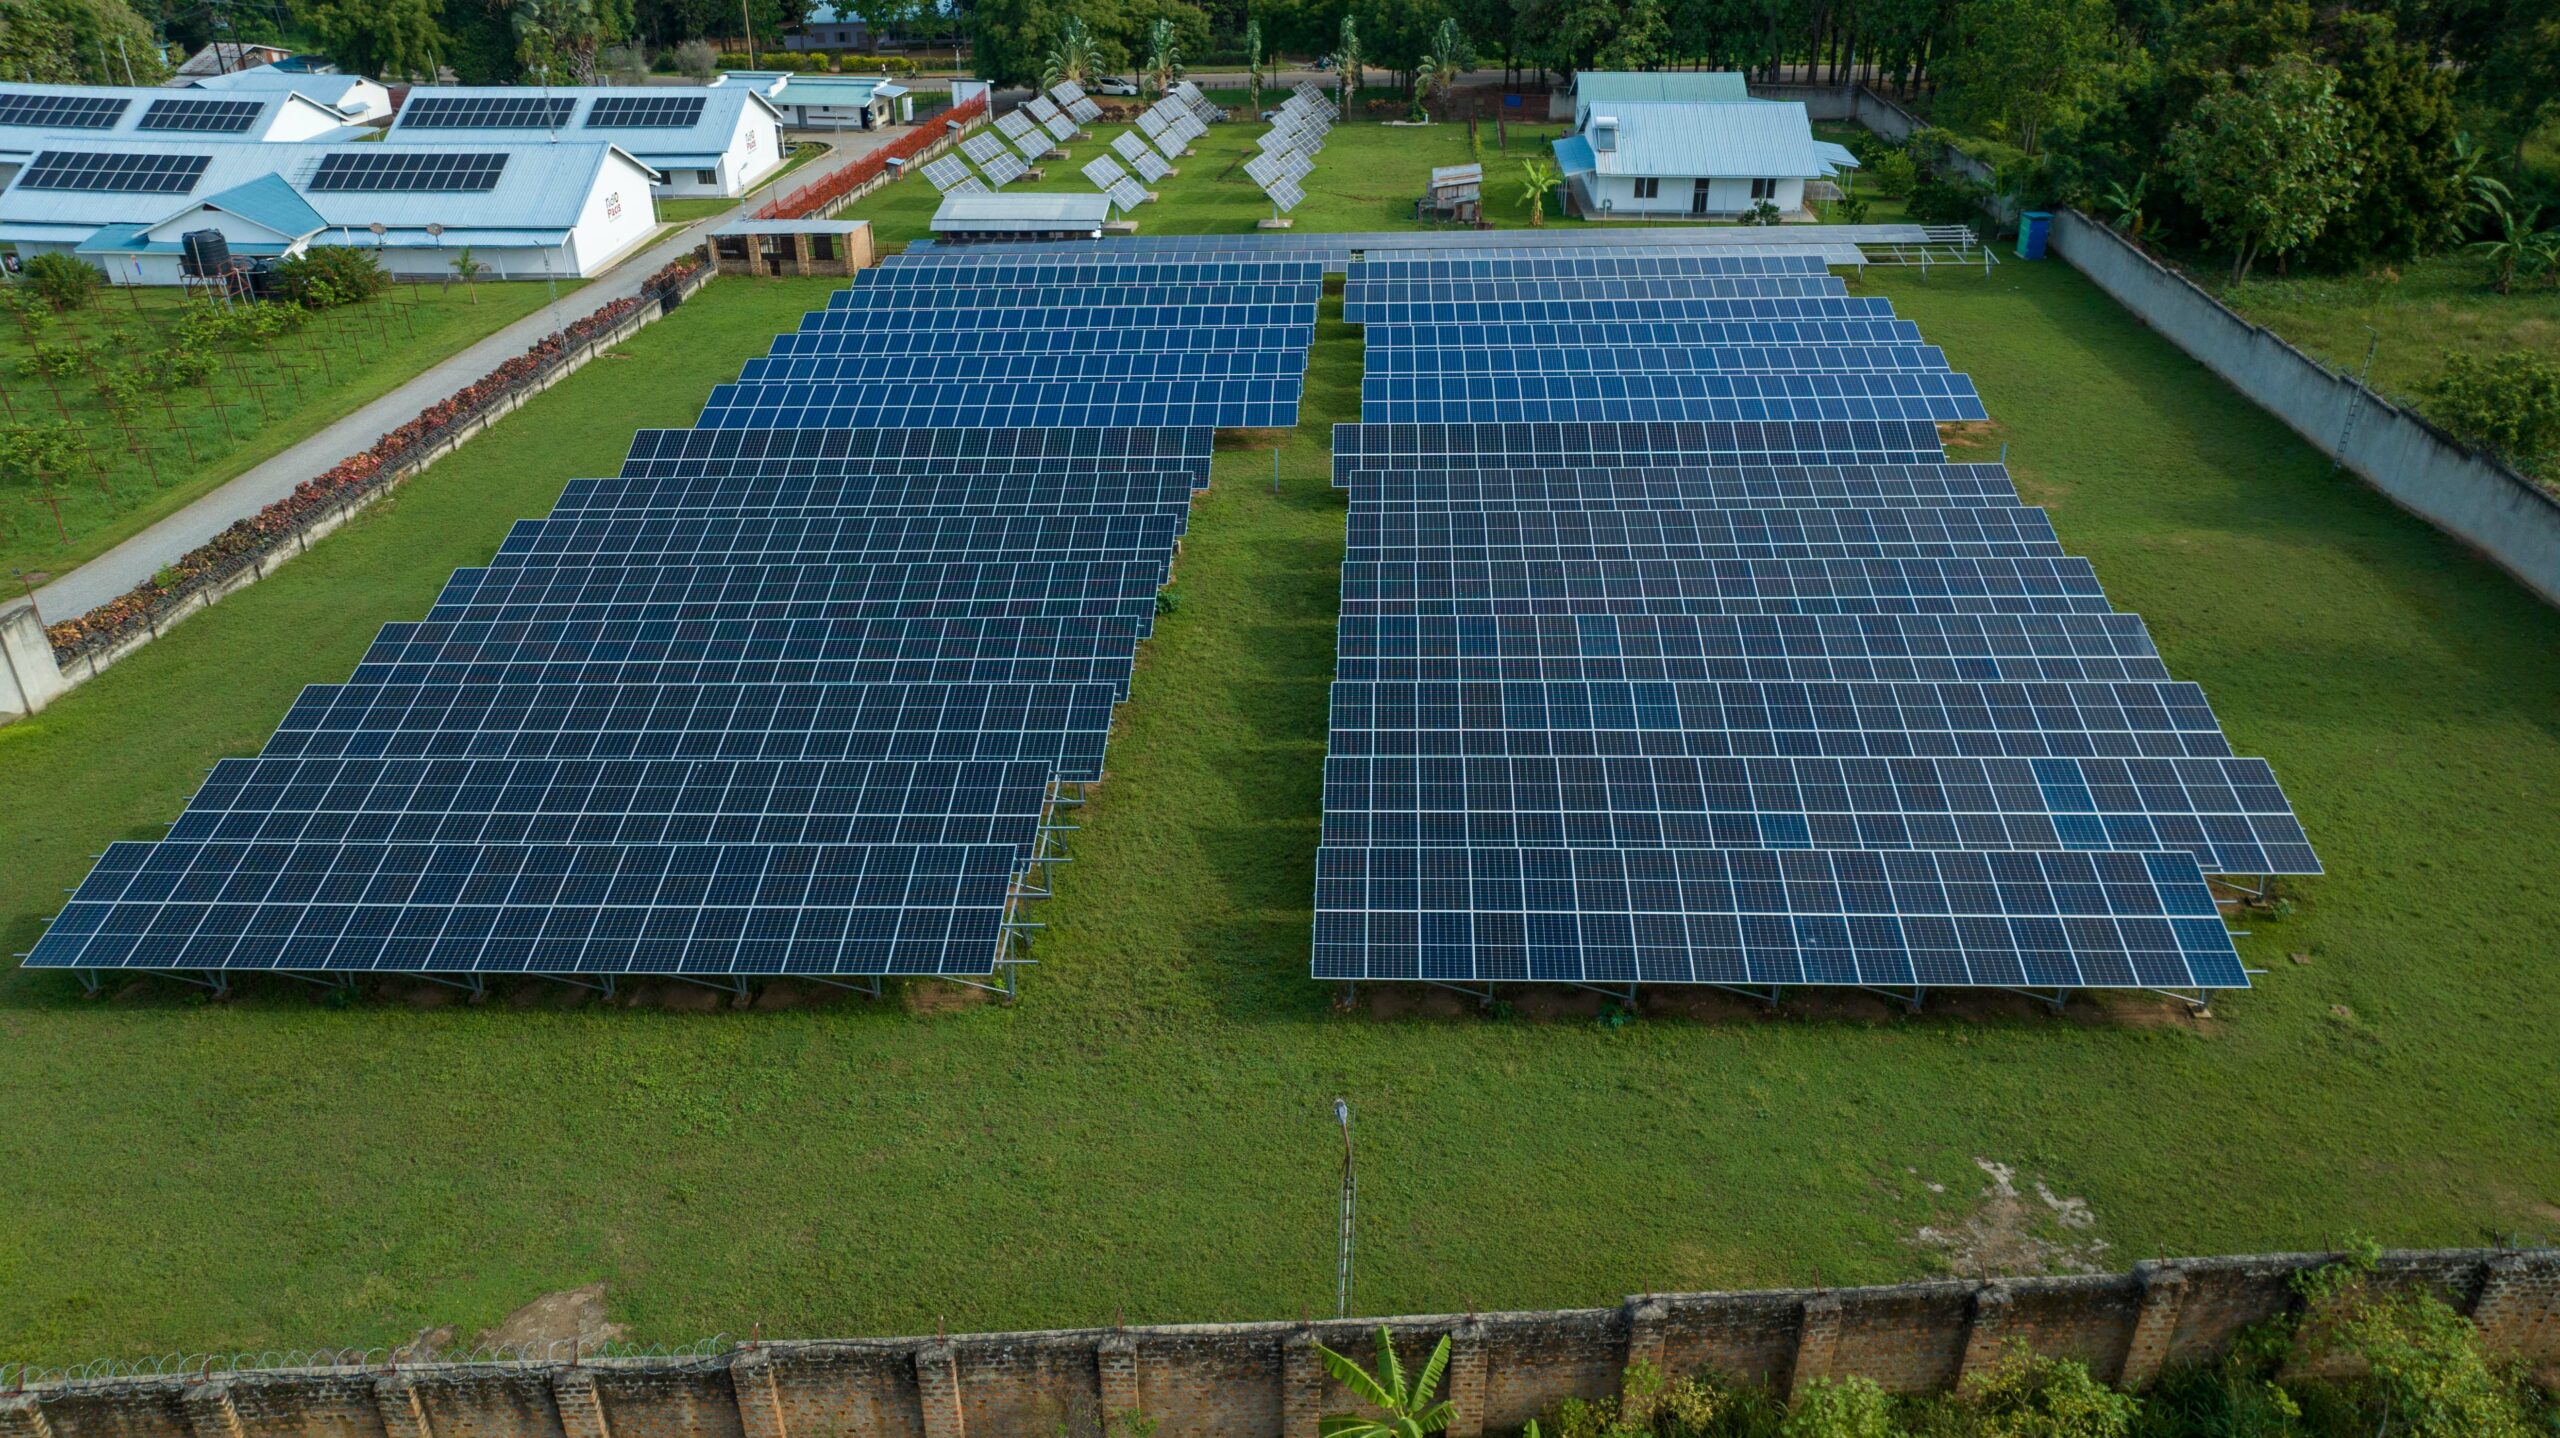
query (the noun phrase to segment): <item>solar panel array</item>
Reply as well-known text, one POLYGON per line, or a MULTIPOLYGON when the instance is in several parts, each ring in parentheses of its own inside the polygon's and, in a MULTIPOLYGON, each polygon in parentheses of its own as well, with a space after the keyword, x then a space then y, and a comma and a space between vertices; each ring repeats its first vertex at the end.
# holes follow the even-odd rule
POLYGON ((999 188, 1029 172, 1023 160, 1010 149, 1006 140, 999 132, 978 131, 962 142, 962 152, 978 166, 990 185, 999 188))
POLYGON ((1070 80, 1059 82, 1048 90, 1047 97, 1063 110, 1070 119, 1079 124, 1090 123, 1100 118, 1102 113, 1099 104, 1090 98, 1078 83, 1070 80))
POLYGON ((710 402, 694 428, 641 432, 616 476, 572 481, 549 517, 518 523, 486 565, 457 571, 422 620, 386 625, 347 682, 307 688, 258 757, 218 764, 162 841, 113 846, 27 959, 34 968, 423 975, 473 985, 492 974, 540 974, 594 985, 632 974, 728 983, 784 975, 844 983, 915 974, 988 982, 1021 961, 1019 911, 1058 861, 1055 811, 1104 774, 1104 746, 1210 461, 1214 425, 1292 423, 1322 281, 1320 261, 1044 264, 1034 250, 968 268, 893 259, 867 272, 710 402), (1116 296, 1195 296, 1136 322, 1092 321, 1116 296), (1056 295, 1068 319, 1017 328, 1009 296, 1056 295), (1252 324, 1196 326, 1192 314, 1261 316, 1252 324), (772 365, 799 366, 789 381, 754 378, 772 365))
POLYGON ((430 94, 412 94, 400 111, 399 123, 406 128, 551 129, 567 124, 578 104, 574 98, 522 95, 441 97, 430 94))
POLYGON ((395 148, 367 147, 359 151, 329 154, 322 159, 307 188, 317 192, 477 193, 493 191, 509 159, 504 153, 426 153, 395 148))
POLYGON ((66 94, 0 94, 0 126, 111 130, 120 120, 132 101, 124 97, 66 94))
POLYGON ((1153 198, 1112 156, 1102 155, 1096 157, 1081 168, 1081 173, 1099 189, 1107 194, 1118 211, 1125 215, 1153 198))
POLYGON ((987 193, 987 186, 970 172, 964 161, 957 155, 946 154, 924 164, 921 171, 923 176, 940 194, 987 193))
POLYGON ((16 181, 21 189, 84 192, 183 194, 190 192, 212 162, 209 156, 164 152, 92 152, 47 150, 38 152, 16 181))
POLYGON ((1153 148, 1139 131, 1127 130, 1114 137, 1110 148, 1145 182, 1151 184, 1174 173, 1173 167, 1153 148))
POLYGON ((266 106, 262 101, 168 99, 151 101, 136 128, 143 131, 231 134, 245 133, 256 121, 266 106))
POLYGON ((598 97, 590 107, 585 123, 588 128, 626 127, 631 128, 689 128, 700 121, 707 104, 706 97, 695 95, 618 95, 598 97))
POLYGON ((2315 873, 2319 865, 2265 762, 2233 755, 2201 690, 2172 681, 2139 617, 2120 612, 1998 466, 1947 464, 1935 425, 1984 417, 1973 388, 1884 303, 1848 297, 1815 256, 1664 247, 1373 253, 1349 266, 1345 316, 1366 325, 1362 423, 1337 427, 1335 473, 1351 499, 1317 883, 1313 974, 1320 979, 1566 983, 1623 992, 1646 983, 1710 984, 1770 995, 1796 984, 1852 985, 1907 994, 1935 987, 2225 989, 2248 984, 2205 875, 2315 873))

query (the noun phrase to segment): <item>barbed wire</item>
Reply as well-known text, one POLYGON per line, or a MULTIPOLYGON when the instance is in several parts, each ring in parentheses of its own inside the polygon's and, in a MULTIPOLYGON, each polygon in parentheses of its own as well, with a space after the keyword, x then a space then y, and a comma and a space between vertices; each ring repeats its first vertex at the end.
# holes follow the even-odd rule
POLYGON ((745 1348, 725 1332, 688 1343, 652 1345, 562 1339, 533 1343, 475 1345, 461 1351, 440 1351, 418 1345, 176 1353, 137 1358, 101 1358, 84 1363, 50 1367, 18 1362, 0 1362, 0 1393, 30 1392, 42 1400, 80 1396, 111 1396, 170 1386, 255 1374, 340 1375, 351 1379, 414 1369, 445 1375, 490 1375, 551 1367, 592 1364, 643 1373, 700 1372, 724 1368, 745 1348))

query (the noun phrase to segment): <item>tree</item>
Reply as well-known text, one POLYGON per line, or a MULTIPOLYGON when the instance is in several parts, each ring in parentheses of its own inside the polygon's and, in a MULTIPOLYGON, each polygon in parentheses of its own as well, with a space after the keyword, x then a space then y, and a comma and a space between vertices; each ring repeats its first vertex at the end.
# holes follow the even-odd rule
POLYGON ((303 17, 339 64, 349 71, 391 78, 415 76, 434 77, 446 42, 439 24, 440 9, 434 0, 319 0, 302 11, 303 17))
POLYGON ((2416 45, 2399 42, 2389 16, 2349 10, 2333 21, 2339 99, 2348 111, 2349 146, 2364 166, 2353 198, 2322 235, 2314 257, 2338 266, 2412 262, 2428 252, 2442 235, 2444 216, 2458 212, 2465 198, 2461 160, 2454 147, 2460 129, 2454 101, 2455 75, 2416 45))
POLYGON ((1651 69, 1665 62, 1671 33, 1658 0, 1630 0, 1616 34, 1598 50, 1594 60, 1595 67, 1605 70, 1629 71, 1651 69))
POLYGON ((1181 50, 1175 35, 1175 26, 1170 18, 1159 17, 1151 22, 1148 29, 1145 68, 1147 76, 1152 79, 1157 96, 1161 98, 1169 94, 1170 86, 1183 72, 1181 50))
POLYGON ((1101 67, 1098 49, 1089 26, 1080 15, 1069 15, 1062 24, 1055 42, 1043 57, 1040 72, 1041 88, 1045 90, 1064 82, 1081 83, 1101 67))
POLYGON ((706 41, 695 38, 679 44, 675 49, 675 59, 678 72, 697 81, 709 81, 718 70, 718 57, 716 48, 706 41))
POLYGON ((1417 1438, 1445 1431, 1456 1417, 1454 1405, 1447 1401, 1433 1402, 1433 1395, 1447 1366, 1452 1340, 1444 1334, 1420 1371, 1409 1383, 1394 1349, 1391 1331, 1382 1324, 1377 1333, 1377 1371, 1374 1375, 1350 1359, 1318 1343, 1315 1350, 1328 1372, 1382 1417, 1373 1419, 1351 1414, 1329 1415, 1320 1420, 1319 1431, 1325 1438, 1417 1438))
POLYGON ((49 83, 127 84, 158 85, 169 74, 150 24, 125 0, 0 0, 0 75, 15 80, 49 83))
POLYGON ((1342 119, 1346 122, 1352 119, 1354 98, 1358 88, 1362 57, 1354 19, 1347 13, 1340 22, 1338 42, 1332 56, 1339 78, 1342 119))
POLYGON ((1523 161, 1523 202, 1529 206, 1532 227, 1544 227, 1544 201, 1558 182, 1557 172, 1547 161, 1536 159, 1523 161))
POLYGON ((2240 84, 2226 81, 2197 105, 2191 118, 2171 131, 2165 149, 2168 167, 2219 240, 2234 251, 2232 282, 2242 280, 2260 254, 2286 255, 2310 243, 2353 196, 2363 161, 2351 151, 2345 106, 2337 99, 2335 73, 2298 58, 2245 74, 2240 84))
POLYGON ((488 268, 476 259, 471 248, 466 246, 459 251, 451 264, 456 276, 465 282, 472 301, 476 306, 476 279, 488 268))
POLYGON ((2493 287, 2500 295, 2510 293, 2519 266, 2530 263, 2536 254, 2535 229, 2540 212, 2538 207, 2514 203, 2502 186, 2481 191, 2480 206, 2490 220, 2489 236, 2470 246, 2491 262, 2493 287))
POLYGON ((509 17, 515 38, 515 59, 521 73, 551 84, 583 83, 594 75, 594 58, 605 37, 590 0, 515 0, 509 17))
POLYGON ((2011 141, 2030 155, 2038 153, 2047 126, 2085 97, 2103 69, 2110 18, 2106 0, 1964 0, 1957 13, 1958 41, 1943 70, 1954 119, 1999 124, 2011 141))
POLYGON ((1245 27, 1243 42, 1249 90, 1249 105, 1254 115, 1258 116, 1262 109, 1260 100, 1265 74, 1262 34, 1259 20, 1248 19, 1245 27))
POLYGON ((1465 39, 1453 17, 1442 21, 1430 52, 1417 61, 1415 72, 1414 101, 1424 120, 1429 120, 1429 99, 1435 91, 1446 95, 1463 71, 1468 61, 1468 49, 1465 39))

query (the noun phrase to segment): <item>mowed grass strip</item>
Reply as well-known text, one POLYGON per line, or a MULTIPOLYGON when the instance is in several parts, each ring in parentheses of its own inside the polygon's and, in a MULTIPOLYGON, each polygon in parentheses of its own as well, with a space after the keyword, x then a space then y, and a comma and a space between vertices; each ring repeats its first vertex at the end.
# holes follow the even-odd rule
MULTIPOLYGON (((1870 278, 1982 385, 2022 481, 2125 606, 2146 614, 2178 674, 2205 683, 2240 750, 2271 757, 2333 869, 2242 944, 2269 977, 2198 1026, 2160 1005, 1949 1003, 1913 1019, 1861 1000, 1797 1000, 1775 1018, 1713 1002, 1611 1028, 1580 1003, 1525 1003, 1517 1016, 1403 997, 1342 1014, 1304 974, 1344 506, 1326 480, 1326 425, 1355 414, 1360 346, 1329 301, 1301 423, 1274 454, 1248 438, 1221 452, 1097 789, 1014 1008, 848 1001, 745 1013, 565 1004, 543 985, 478 1006, 328 1005, 279 985, 211 1004, 157 982, 93 1003, 61 976, 17 974, 0 991, 0 1090, 20 1099, 1 1146, 0 1335, 39 1360, 178 1348, 398 1340, 433 1322, 474 1330, 536 1295, 601 1278, 638 1337, 883 1332, 1286 1315, 1331 1299, 1335 1095, 1354 1103, 1363 1150, 1359 1307, 1372 1312, 1597 1303, 1646 1289, 1879 1280, 1962 1265, 1919 1230, 1961 1232, 1988 1180, 1977 1159, 2013 1167, 2030 1229, 2062 1263, 2318 1245, 2359 1230, 2393 1243, 2459 1243, 2560 1230, 2560 1134, 2543 1077, 2560 1042, 2551 978, 2560 624, 2502 577, 2343 477, 2055 263, 1870 278), (2087 1204, 2089 1225, 2065 1228, 2033 1183, 2087 1204)), ((510 516, 541 511, 566 476, 608 469, 637 425, 676 423, 825 289, 725 279, 613 360, 588 367, 349 531, 0 739, 0 915, 21 950, 105 841, 157 833, 212 758, 258 745, 299 683, 341 679, 378 620, 416 615, 453 565, 484 560, 510 516)))
MULTIPOLYGON (((87 345, 106 365, 139 361, 170 346, 168 327, 188 300, 167 288, 102 290, 89 308, 54 317, 31 337, 18 325, 0 329, 0 388, 10 396, 0 423, 69 423, 85 435, 103 475, 83 469, 53 478, 51 504, 37 485, 17 480, 0 489, 0 572, 18 568, 60 575, 553 300, 550 284, 523 281, 404 287, 364 304, 312 313, 300 331, 269 344, 213 346, 221 367, 208 386, 155 391, 120 416, 104 401, 92 373, 49 381, 28 368, 34 346, 87 345)), ((556 325, 581 317, 575 280, 559 283, 556 325)))

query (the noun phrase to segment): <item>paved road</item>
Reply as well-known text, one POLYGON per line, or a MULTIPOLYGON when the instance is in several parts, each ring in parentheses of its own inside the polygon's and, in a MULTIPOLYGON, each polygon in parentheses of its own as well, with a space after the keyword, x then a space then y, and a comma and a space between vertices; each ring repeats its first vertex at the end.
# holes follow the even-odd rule
MULTIPOLYGON (((724 222, 735 210, 697 221, 626 258, 610 272, 413 377, 410 381, 283 451, 35 592, 41 611, 52 621, 79 615, 126 592, 215 535, 375 442, 378 438, 480 378, 545 335, 611 301, 636 293, 651 274, 683 253, 699 246, 708 230, 724 222)), ((880 131, 795 135, 830 142, 834 151, 775 182, 780 187, 797 187, 846 164, 904 132, 894 127, 880 131)), ((777 192, 770 187, 746 203, 760 205, 777 192)))

